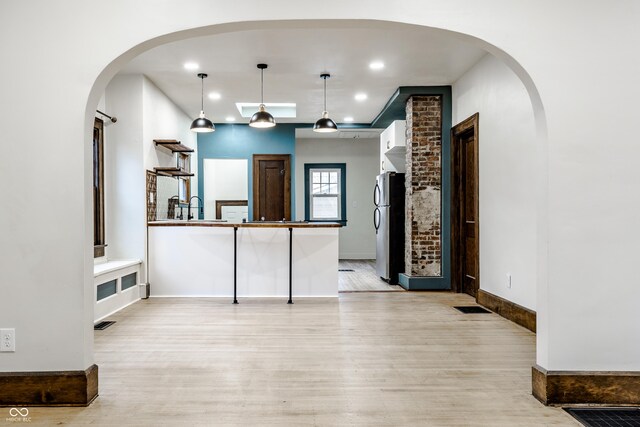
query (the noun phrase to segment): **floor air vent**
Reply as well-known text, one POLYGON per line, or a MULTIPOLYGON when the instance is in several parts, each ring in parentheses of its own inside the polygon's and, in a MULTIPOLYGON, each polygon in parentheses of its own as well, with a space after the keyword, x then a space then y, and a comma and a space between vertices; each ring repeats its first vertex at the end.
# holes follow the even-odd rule
POLYGON ((640 426, 640 408, 565 408, 563 409, 575 418, 585 426, 590 427, 636 427, 640 426))
POLYGON ((355 270, 353 269, 340 269, 337 271, 342 272, 355 272, 355 270))
POLYGON ((115 323, 117 323, 114 321, 102 321, 94 325, 94 330, 103 330, 109 327, 115 323))
POLYGON ((491 313, 491 312, 479 306, 456 306, 457 307, 453 307, 464 314, 482 314, 491 313))

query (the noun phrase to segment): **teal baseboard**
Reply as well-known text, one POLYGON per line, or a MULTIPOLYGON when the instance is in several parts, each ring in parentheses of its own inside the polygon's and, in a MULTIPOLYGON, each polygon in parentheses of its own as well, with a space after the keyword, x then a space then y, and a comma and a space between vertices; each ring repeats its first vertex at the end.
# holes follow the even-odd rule
POLYGON ((399 273, 399 283, 404 289, 412 291, 417 290, 450 290, 451 288, 449 279, 445 277, 435 277, 413 276, 409 276, 403 273, 399 273))

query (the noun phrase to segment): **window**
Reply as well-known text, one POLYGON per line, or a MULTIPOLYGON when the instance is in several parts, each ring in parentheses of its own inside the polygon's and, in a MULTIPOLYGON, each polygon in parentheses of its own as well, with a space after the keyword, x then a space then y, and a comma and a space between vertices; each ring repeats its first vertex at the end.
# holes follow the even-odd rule
POLYGON ((96 118, 94 122, 93 137, 93 208, 94 230, 94 258, 105 256, 105 245, 104 200, 104 164, 103 133, 104 125, 101 119, 96 118))
POLYGON ((346 165, 342 163, 340 164, 305 164, 305 219, 308 221, 321 221, 346 223, 346 165))
MULTIPOLYGON (((180 203, 189 203, 191 196, 191 181, 189 177, 178 177, 178 194, 180 203)), ((191 158, 189 154, 183 153, 178 153, 177 158, 177 166, 182 172, 190 173, 191 158)))
POLYGON ((178 193, 179 203, 183 204, 188 203, 191 197, 191 193, 190 178, 184 178, 180 177, 178 180, 178 193))

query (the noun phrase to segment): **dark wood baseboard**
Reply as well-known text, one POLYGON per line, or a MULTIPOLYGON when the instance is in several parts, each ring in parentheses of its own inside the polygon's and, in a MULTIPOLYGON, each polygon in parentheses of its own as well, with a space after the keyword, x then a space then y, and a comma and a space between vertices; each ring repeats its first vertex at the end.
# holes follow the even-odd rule
POLYGON ((536 312, 500 297, 480 289, 479 288, 476 300, 480 305, 484 306, 490 310, 511 321, 535 333, 536 331, 536 312))
POLYGON ((566 371, 549 371, 535 365, 532 369, 532 394, 545 405, 590 404, 599 405, 615 405, 619 406, 630 405, 640 405, 640 372, 598 372, 566 371))
POLYGON ((0 406, 88 406, 98 395, 98 366, 94 364, 84 371, 27 372, 0 372, 0 406))

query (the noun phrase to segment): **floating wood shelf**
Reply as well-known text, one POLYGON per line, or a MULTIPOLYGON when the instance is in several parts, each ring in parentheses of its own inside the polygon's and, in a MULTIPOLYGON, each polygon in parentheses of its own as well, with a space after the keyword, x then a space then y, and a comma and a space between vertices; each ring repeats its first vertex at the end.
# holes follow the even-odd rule
POLYGON ((174 153, 178 152, 179 153, 193 153, 195 150, 182 144, 180 141, 167 139, 154 139, 154 144, 155 142, 156 147, 160 147, 165 148, 169 150, 174 153))
POLYGON ((194 176, 194 174, 183 170, 177 167, 154 167, 155 173, 161 176, 178 177, 190 177, 194 176))

